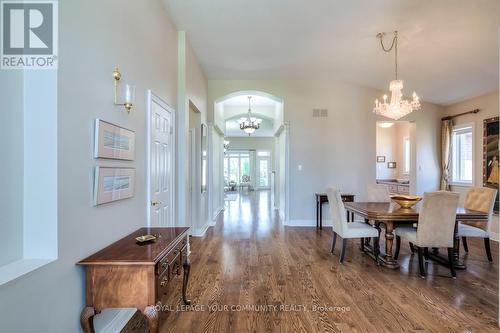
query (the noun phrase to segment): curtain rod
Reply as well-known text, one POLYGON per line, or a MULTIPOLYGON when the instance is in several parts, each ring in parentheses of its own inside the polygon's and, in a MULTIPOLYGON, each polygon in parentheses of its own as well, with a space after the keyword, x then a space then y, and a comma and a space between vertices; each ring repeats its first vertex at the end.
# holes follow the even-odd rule
POLYGON ((473 109, 475 110, 465 112, 458 114, 441 118, 442 121, 447 120, 449 120, 463 115, 470 114, 475 114, 479 112, 481 110, 477 109, 473 109))

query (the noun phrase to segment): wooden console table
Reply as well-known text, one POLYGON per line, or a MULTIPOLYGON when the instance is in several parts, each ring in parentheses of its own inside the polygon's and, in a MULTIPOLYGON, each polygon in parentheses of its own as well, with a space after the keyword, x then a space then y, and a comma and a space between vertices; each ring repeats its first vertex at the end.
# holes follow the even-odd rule
POLYGON ((188 238, 188 227, 165 227, 163 228, 142 228, 77 263, 84 266, 86 271, 86 306, 81 313, 81 324, 84 332, 88 333, 93 332, 93 316, 106 308, 138 308, 148 319, 150 332, 157 332, 159 315, 156 304, 161 301, 162 296, 169 292, 169 283, 176 275, 180 275, 180 267, 183 266, 183 275, 182 296, 185 304, 191 304, 185 295, 189 278, 190 264, 187 254, 188 238), (157 235, 156 241, 144 244, 138 244, 135 238, 147 234, 157 235))
MULTIPOLYGON (((322 230, 322 206, 324 203, 328 203, 328 199, 327 194, 323 193, 315 193, 316 201, 316 227, 318 227, 322 230)), ((341 194, 342 201, 345 202, 353 202, 354 200, 355 195, 351 194, 341 194)))

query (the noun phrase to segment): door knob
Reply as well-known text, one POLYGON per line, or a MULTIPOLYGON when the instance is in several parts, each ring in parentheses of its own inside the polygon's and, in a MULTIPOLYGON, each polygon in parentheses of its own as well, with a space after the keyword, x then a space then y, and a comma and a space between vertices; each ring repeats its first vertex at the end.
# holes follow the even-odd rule
POLYGON ((154 206, 161 204, 161 201, 157 200, 153 200, 152 202, 151 200, 151 205, 154 206))

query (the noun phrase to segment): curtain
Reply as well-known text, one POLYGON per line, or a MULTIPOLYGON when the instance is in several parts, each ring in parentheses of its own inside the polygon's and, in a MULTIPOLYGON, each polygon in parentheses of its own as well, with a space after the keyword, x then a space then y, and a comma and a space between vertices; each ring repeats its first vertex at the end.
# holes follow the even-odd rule
POLYGON ((450 191, 450 180, 449 178, 451 174, 451 156, 452 140, 452 136, 453 120, 443 120, 442 122, 441 137, 442 135, 441 141, 442 140, 441 146, 442 150, 442 172, 441 183, 440 190, 450 191))

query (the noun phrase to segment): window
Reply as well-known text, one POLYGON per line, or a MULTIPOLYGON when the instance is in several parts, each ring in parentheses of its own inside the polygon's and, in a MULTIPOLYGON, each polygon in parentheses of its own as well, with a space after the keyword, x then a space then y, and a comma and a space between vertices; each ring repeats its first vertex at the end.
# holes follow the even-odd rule
POLYGON ((472 184, 473 166, 473 127, 469 125, 468 126, 454 127, 452 134, 452 176, 452 183, 468 184, 472 184))
POLYGON ((404 138, 403 148, 404 164, 404 170, 403 170, 405 174, 409 174, 410 173, 411 155, 411 149, 410 140, 407 136, 406 138, 404 138))
POLYGON ((248 177, 252 178, 250 174, 250 156, 249 152, 238 152, 228 151, 224 160, 224 176, 226 185, 230 183, 230 182, 238 184, 241 182, 243 177, 247 178, 248 177))

